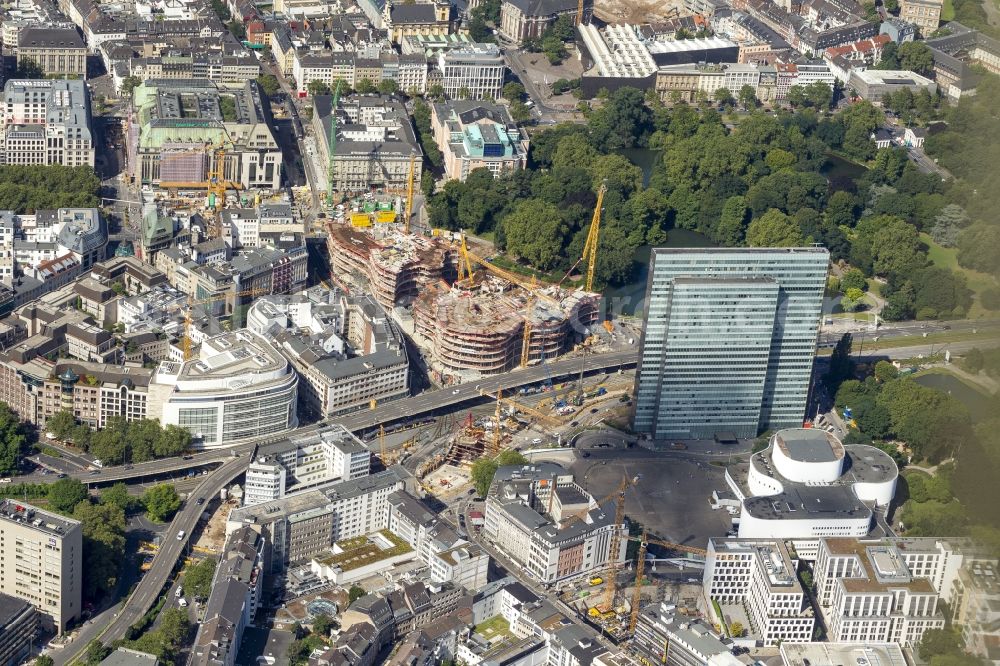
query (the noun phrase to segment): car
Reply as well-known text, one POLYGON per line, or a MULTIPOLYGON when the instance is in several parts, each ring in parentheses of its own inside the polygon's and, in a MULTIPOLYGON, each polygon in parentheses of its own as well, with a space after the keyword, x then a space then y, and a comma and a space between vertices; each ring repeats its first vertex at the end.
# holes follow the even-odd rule
POLYGON ((67 474, 65 473, 59 473, 57 477, 57 478, 62 479, 67 477, 67 474))
POLYGON ((205 502, 205 498, 198 498, 196 502, 196 505, 203 505, 205 502))
POLYGON ((184 536, 185 536, 185 532, 184 530, 180 530, 177 535, 176 539, 179 540, 183 540, 184 536))
POLYGON ((98 475, 100 474, 100 470, 93 470, 89 472, 89 475, 92 476, 98 475))
POLYGON ((183 595, 183 586, 178 586, 175 591, 175 596, 180 599, 183 595))
POLYGON ((590 453, 587 451, 583 451, 580 455, 584 458, 588 458, 590 457, 590 453))
POLYGON ((124 466, 124 470, 128 471, 133 469, 133 465, 129 464, 128 464, 124 466))
POLYGON ((181 596, 178 600, 178 605, 183 608, 186 608, 188 605, 186 598, 182 597, 181 596))
POLYGON ((599 412, 598 408, 593 408, 589 410, 591 414, 595 414, 599 412))
MULTIPOLYGON (((468 492, 469 495, 475 495, 476 489, 474 488, 470 488, 468 492)), ((6 481, 9 482, 9 479, 6 481)))
POLYGON ((531 443, 537 445, 542 443, 542 439, 540 438, 534 438, 531 443))
POLYGON ((8 483, 12 483, 12 479, 10 478, 0 478, 0 483, 4 483, 4 484, 8 483))
POLYGON ((452 395, 456 395, 460 393, 460 389, 457 389, 457 388, 452 391, 452 395))
POLYGON ((578 425, 578 421, 573 421, 570 423, 570 427, 575 427, 578 425))
POLYGON ((190 455, 184 455, 182 458, 182 460, 192 460, 194 456, 190 455))

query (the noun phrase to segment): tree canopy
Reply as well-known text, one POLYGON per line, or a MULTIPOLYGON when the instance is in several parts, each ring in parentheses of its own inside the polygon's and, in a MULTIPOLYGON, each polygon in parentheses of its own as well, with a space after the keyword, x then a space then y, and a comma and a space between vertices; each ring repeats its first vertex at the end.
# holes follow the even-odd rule
POLYGON ((170 519, 176 511, 180 508, 181 502, 180 498, 173 486, 169 484, 163 483, 148 489, 142 496, 142 502, 150 519, 159 522, 170 519))

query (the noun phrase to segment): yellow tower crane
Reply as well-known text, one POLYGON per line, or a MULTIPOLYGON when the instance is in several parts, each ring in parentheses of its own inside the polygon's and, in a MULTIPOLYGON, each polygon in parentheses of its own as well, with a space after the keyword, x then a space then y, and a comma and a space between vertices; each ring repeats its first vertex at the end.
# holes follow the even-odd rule
POLYGON ((629 540, 639 541, 640 547, 636 562, 636 578, 631 603, 630 617, 628 627, 628 634, 633 635, 637 623, 641 601, 641 592, 647 546, 652 543, 666 547, 672 550, 704 556, 708 554, 706 550, 666 541, 649 538, 645 529, 641 537, 629 537, 629 540))
POLYGON ((516 401, 511 397, 503 397, 500 393, 494 394, 487 393, 486 391, 480 390, 480 394, 484 396, 491 396, 496 395, 497 399, 497 406, 499 410, 500 402, 504 402, 514 410, 526 413, 540 422, 552 427, 561 426, 562 422, 550 415, 516 401))
POLYGON ((547 286, 542 284, 533 276, 530 280, 497 266, 469 250, 466 242, 464 232, 460 237, 460 268, 459 272, 461 277, 461 266, 463 261, 469 274, 466 280, 471 280, 472 274, 472 262, 480 265, 483 269, 528 291, 536 296, 553 304, 558 304, 558 299, 542 291, 540 287, 547 286))
POLYGON ((521 352, 520 367, 525 367, 528 365, 530 358, 530 344, 532 328, 531 322, 526 318, 524 322, 522 348, 521 352))
POLYGON ((597 200, 594 211, 591 224, 585 244, 582 257, 587 263, 587 273, 585 283, 585 290, 589 292, 593 292, 593 287, 599 241, 599 236, 603 199, 606 189, 606 185, 603 181, 598 191, 597 200))

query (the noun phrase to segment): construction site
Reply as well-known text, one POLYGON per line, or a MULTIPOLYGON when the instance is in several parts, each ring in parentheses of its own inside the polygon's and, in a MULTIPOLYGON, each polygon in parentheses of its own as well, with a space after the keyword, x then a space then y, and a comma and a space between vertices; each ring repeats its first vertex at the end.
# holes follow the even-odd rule
POLYGON ((351 213, 349 223, 342 213, 327 225, 327 247, 333 278, 347 288, 361 288, 372 294, 426 353, 431 377, 438 384, 450 384, 502 373, 558 357, 576 346, 594 343, 600 318, 600 295, 593 291, 602 199, 605 190, 602 186, 582 256, 558 284, 546 284, 495 265, 490 247, 471 245, 464 233, 433 230, 430 236, 409 233, 409 201, 403 224, 371 224, 371 213, 351 213), (586 269, 583 287, 562 287, 563 282, 583 263, 586 269))

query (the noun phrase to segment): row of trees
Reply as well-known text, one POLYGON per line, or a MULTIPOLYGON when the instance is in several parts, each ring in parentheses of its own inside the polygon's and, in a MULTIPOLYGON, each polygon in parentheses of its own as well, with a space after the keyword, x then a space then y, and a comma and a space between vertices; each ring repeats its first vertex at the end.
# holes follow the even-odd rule
POLYGON ((156 419, 143 419, 128 421, 123 417, 111 417, 103 430, 94 431, 87 425, 77 424, 72 414, 63 410, 46 421, 46 429, 58 439, 68 441, 91 454, 106 464, 116 465, 128 462, 142 462, 154 459, 179 455, 191 445, 191 435, 188 430, 174 425, 162 426, 156 419))
POLYGON ((20 214, 29 213, 39 209, 54 209, 62 207, 95 207, 100 204, 99 195, 100 181, 91 167, 87 166, 70 167, 58 165, 13 165, 0 165, 0 209, 13 211, 20 214))
POLYGON ((0 476, 5 476, 16 472, 27 449, 28 443, 27 430, 18 417, 9 407, 6 403, 0 402, 0 476))

